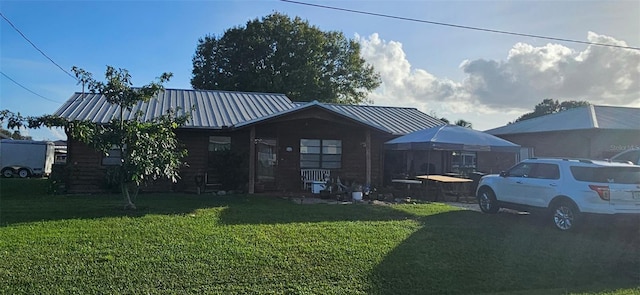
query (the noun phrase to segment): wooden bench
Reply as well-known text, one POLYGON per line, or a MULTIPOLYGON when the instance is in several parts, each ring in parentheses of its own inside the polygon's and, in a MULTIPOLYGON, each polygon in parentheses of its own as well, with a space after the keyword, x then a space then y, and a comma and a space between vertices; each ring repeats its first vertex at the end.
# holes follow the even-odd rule
POLYGON ((305 190, 310 190, 313 182, 321 181, 324 182, 328 181, 330 177, 330 170, 326 169, 300 169, 301 174, 302 188, 305 190))

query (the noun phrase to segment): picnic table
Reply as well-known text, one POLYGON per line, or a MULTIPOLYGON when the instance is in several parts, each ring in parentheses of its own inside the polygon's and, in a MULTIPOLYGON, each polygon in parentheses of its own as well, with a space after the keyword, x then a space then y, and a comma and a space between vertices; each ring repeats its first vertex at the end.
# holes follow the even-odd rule
POLYGON ((421 175, 416 177, 417 179, 431 181, 435 183, 437 190, 434 201, 438 201, 440 196, 444 197, 447 193, 455 196, 458 202, 460 197, 469 193, 469 189, 468 185, 472 183, 473 180, 465 178, 456 177, 444 175, 421 175))
POLYGON ((405 184, 406 184, 406 190, 407 196, 411 196, 411 191, 412 193, 411 186, 414 185, 422 186, 422 180, 410 179, 391 179, 392 183, 405 184))

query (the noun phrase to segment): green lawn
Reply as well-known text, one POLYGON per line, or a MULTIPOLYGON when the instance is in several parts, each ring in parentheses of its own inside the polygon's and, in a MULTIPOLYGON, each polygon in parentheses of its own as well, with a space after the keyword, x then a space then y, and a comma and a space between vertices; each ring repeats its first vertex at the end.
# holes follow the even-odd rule
POLYGON ((298 205, 281 198, 176 194, 144 194, 136 200, 139 211, 124 211, 119 195, 81 195, 53 196, 45 194, 46 180, 1 179, 0 184, 0 294, 204 294, 495 294, 640 294, 640 238, 637 226, 615 227, 603 226, 577 233, 561 233, 541 224, 535 217, 509 214, 486 215, 438 204, 380 206, 364 204, 352 205, 298 205))

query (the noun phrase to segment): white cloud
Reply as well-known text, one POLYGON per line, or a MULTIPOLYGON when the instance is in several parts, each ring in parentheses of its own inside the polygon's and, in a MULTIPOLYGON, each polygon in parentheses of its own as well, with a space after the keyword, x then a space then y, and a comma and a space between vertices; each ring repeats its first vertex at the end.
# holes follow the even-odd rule
POLYGON ((40 128, 36 129, 25 129, 26 132, 22 133, 22 129, 20 130, 22 135, 26 135, 30 136, 35 140, 45 140, 50 141, 63 140, 67 140, 67 136, 62 128, 40 128))
MULTIPOLYGON (((495 115, 502 117, 501 123, 490 126, 491 122, 487 122, 487 127, 496 127, 528 111, 545 98, 564 100, 586 100, 595 104, 630 106, 640 106, 640 51, 591 45, 581 52, 558 44, 550 44, 540 47, 518 42, 509 50, 505 60, 486 60, 482 59, 462 61, 459 67, 465 74, 465 79, 458 82, 434 76, 424 69, 413 69, 404 52, 400 42, 383 40, 375 33, 366 38, 356 35, 356 39, 361 45, 362 55, 381 74, 382 86, 369 96, 377 105, 414 106, 426 112, 433 111, 452 120, 474 117, 480 119, 495 115)), ((611 44, 626 46, 625 42, 610 37, 588 32, 588 42, 611 44)))
POLYGON ((58 127, 59 128, 48 128, 48 131, 50 131, 52 136, 52 140, 67 140, 67 136, 63 129, 58 127))
MULTIPOLYGON (((552 98, 560 100, 586 100, 596 104, 625 105, 638 105, 640 101, 640 51, 592 45, 588 46, 584 51, 578 52, 559 44, 548 44, 542 47, 534 47, 528 44, 518 43, 510 50, 506 60, 500 61, 477 60, 463 62, 461 69, 468 75, 464 83, 471 97, 492 108, 504 109, 515 108, 530 108, 545 98, 552 98)), ((626 46, 625 42, 588 32, 588 42, 611 44, 626 46)))

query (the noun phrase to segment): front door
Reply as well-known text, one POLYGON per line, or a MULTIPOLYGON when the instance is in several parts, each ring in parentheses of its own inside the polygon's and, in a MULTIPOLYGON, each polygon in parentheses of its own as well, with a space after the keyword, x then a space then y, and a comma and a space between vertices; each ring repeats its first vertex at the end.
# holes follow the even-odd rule
POLYGON ((265 139, 263 138, 257 141, 256 150, 257 155, 256 158, 256 191, 275 190, 276 177, 277 155, 277 147, 275 139, 265 139))

